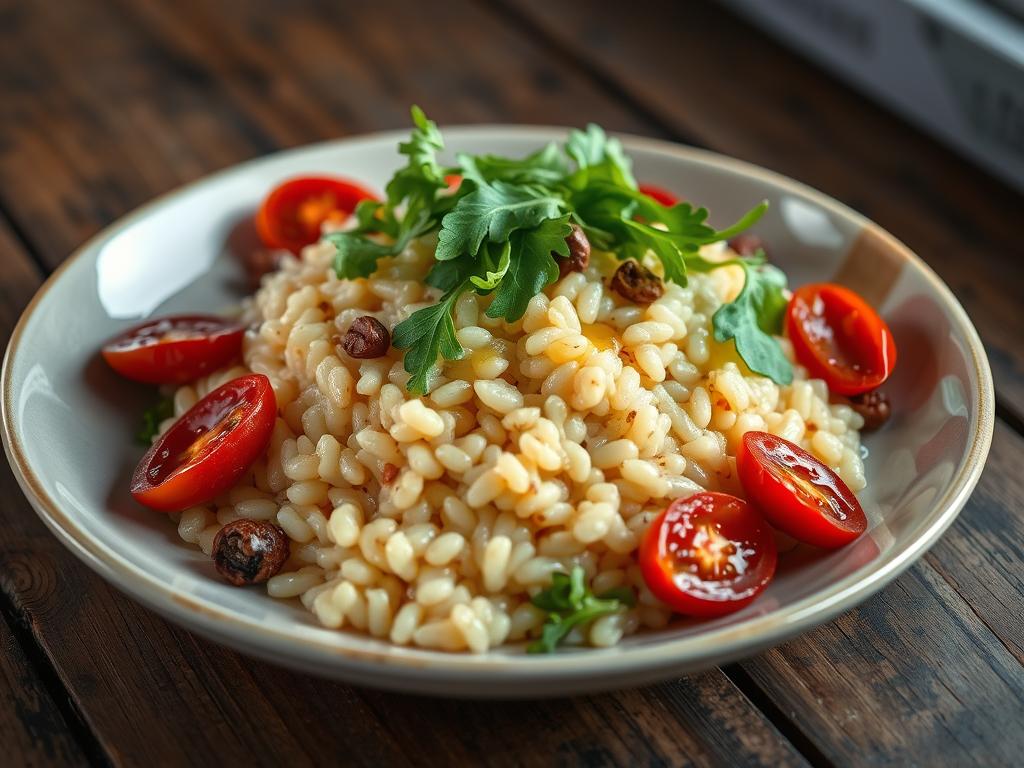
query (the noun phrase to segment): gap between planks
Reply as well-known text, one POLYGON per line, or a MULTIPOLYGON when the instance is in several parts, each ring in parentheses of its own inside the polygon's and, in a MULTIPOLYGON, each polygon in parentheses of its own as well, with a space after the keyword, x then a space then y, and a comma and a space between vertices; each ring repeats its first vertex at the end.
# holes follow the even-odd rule
POLYGON ((821 751, 810 737, 791 716, 784 712, 738 663, 732 663, 719 668, 731 682, 801 755, 809 763, 817 768, 832 768, 835 764, 821 751))
POLYGON ((16 642, 27 660, 30 668, 51 700, 69 733, 91 766, 106 768, 113 765, 83 715, 60 676, 58 670, 36 639, 26 612, 18 608, 12 598, 0 583, 0 618, 9 628, 16 642))

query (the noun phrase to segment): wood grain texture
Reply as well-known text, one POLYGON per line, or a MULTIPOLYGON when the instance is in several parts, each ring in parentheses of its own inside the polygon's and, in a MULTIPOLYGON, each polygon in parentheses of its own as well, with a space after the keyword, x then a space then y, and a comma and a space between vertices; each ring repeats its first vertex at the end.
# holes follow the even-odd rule
POLYGON ((988 349, 1000 397, 1019 417, 1024 411, 1024 315, 1019 310, 1019 297, 1024 296, 1024 269, 1020 269, 1020 212, 1024 207, 1024 196, 1002 184, 776 43, 714 2, 677 3, 666 0, 638 0, 630 5, 630 23, 622 24, 621 5, 581 1, 523 0, 506 4, 510 18, 525 19, 535 33, 571 54, 676 137, 777 170, 832 195, 887 228, 927 261, 943 278, 970 313, 988 349))
POLYGON ((949 533, 940 540, 926 558, 947 583, 963 597, 973 613, 991 630, 1011 654, 1024 665, 1024 555, 1024 475, 1024 437, 1002 423, 998 423, 992 452, 981 483, 949 533))
MULTIPOLYGON (((85 757, 46 686, 39 669, 34 667, 8 622, 20 623, 21 617, 9 610, 8 600, 0 593, 0 751, 0 762, 13 759, 15 765, 34 766, 62 766, 83 764, 85 757)), ((7 334, 38 283, 37 273, 32 264, 25 260, 15 239, 4 221, 0 220, 0 295, 0 338, 6 340, 7 334)), ((23 514, 27 505, 16 486, 4 482, 0 488, 4 494, 0 503, 0 521, 10 514, 23 514)), ((6 475, 11 474, 5 463, 2 472, 6 475)), ((0 586, 5 578, 0 574, 0 586)))
POLYGON ((591 82, 481 8, 469 2, 442 3, 420 18, 408 3, 393 1, 369 4, 282 3, 270 6, 243 2, 72 2, 53 15, 38 5, 7 2, 0 16, 12 45, 0 46, 0 204, 16 218, 33 247, 51 268, 100 227, 159 193, 209 172, 279 148, 356 133, 408 126, 408 105, 418 102, 441 123, 514 121, 577 124, 593 120, 619 130, 650 133, 656 130, 591 82), (412 13, 423 32, 408 39, 380 21, 412 13), (488 41, 488 45, 452 45, 459 37, 488 41))
MULTIPOLYGON (((184 3, 69 3, 58 15, 28 4, 0 5, 0 18, 16 46, 2 46, 0 58, 0 205, 12 213, 24 238, 43 263, 54 267, 81 240, 137 204, 194 177, 271 149, 358 131, 405 126, 409 102, 419 101, 442 121, 510 120, 575 123, 596 120, 620 129, 651 133, 654 129, 578 73, 474 4, 446 4, 424 21, 414 48, 379 30, 379 20, 409 7, 398 3, 332 10, 311 5, 259 10, 244 2, 218 6, 184 3), (494 49, 452 49, 450 41, 462 28, 494 41, 494 49), (415 66, 424 56, 438 62, 439 70, 415 66)), ((630 758, 646 763, 800 765, 803 759, 721 671, 651 689, 567 702, 469 704, 364 692, 252 661, 179 630, 119 595, 71 557, 31 514, 6 467, 0 473, 0 492, 7 501, 0 516, 0 587, 23 617, 106 755, 116 764, 138 764, 155 755, 165 764, 242 763, 255 757, 271 765, 432 763, 474 758, 497 739, 506 764, 545 763, 552 754, 566 765, 585 753, 595 765, 630 758)), ((0 269, 0 288, 12 297, 10 311, 0 315, 0 338, 7 338, 15 315, 37 284, 25 254, 17 250, 0 269)))
POLYGON ((84 757, 54 703, 6 623, 0 618, 0 742, 8 759, 15 755, 19 766, 67 766, 83 764, 84 757))
POLYGON ((649 688, 572 699, 512 702, 472 702, 423 699, 365 691, 364 696, 384 722, 404 724, 391 735, 414 760, 423 764, 468 765, 479 763, 501 766, 600 765, 623 765, 630 764, 717 766, 722 764, 780 766, 807 764, 774 729, 766 728, 760 715, 752 720, 750 702, 736 695, 735 688, 719 670, 649 688), (427 723, 421 722, 427 707, 436 710, 427 723), (450 727, 436 728, 437 723, 447 723, 450 727))

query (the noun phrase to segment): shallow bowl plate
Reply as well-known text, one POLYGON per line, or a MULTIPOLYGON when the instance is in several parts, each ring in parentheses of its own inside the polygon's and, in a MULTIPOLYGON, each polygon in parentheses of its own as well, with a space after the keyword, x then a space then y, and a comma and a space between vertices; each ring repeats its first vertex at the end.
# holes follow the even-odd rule
MULTIPOLYGON (((397 690, 473 696, 555 695, 640 684, 694 671, 747 655, 832 618, 880 589, 921 556, 952 522, 980 476, 993 433, 993 387, 984 350, 965 312, 933 272, 893 237, 838 202, 772 172, 703 151, 641 138, 624 138, 639 178, 696 199, 712 211, 712 224, 726 225, 763 198, 772 206, 754 230, 769 242, 773 259, 787 271, 792 285, 830 279, 853 287, 879 308, 893 330, 900 352, 899 364, 887 387, 896 417, 881 432, 866 437, 868 488, 860 495, 871 522, 866 536, 831 555, 796 551, 761 598, 742 612, 706 623, 686 622, 629 637, 617 648, 571 651, 548 657, 527 656, 515 647, 476 656, 394 647, 381 640, 319 627, 296 601, 273 601, 259 589, 235 589, 216 579, 209 559, 180 541, 169 519, 136 506, 127 493, 128 478, 142 451, 132 439, 142 410, 153 398, 152 390, 118 379, 96 356, 101 343, 121 329, 155 313, 226 310, 245 293, 236 253, 250 246, 251 216, 266 191, 287 177, 311 173, 339 173, 381 188, 400 162, 395 146, 405 133, 387 133, 309 146, 246 163, 187 186, 128 215, 89 241, 45 284, 24 314, 10 342, 2 371, 3 438, 8 457, 29 500, 55 535, 91 568, 122 590, 176 623, 239 650, 312 673, 397 690)), ((491 126, 447 129, 449 150, 518 156, 565 137, 565 129, 491 126)))

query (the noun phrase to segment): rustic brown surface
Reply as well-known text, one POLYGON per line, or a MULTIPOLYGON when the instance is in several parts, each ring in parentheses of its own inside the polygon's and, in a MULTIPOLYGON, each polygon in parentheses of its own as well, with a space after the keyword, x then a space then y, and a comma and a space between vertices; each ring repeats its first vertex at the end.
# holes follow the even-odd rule
POLYGON ((83 761, 83 755, 55 705, 6 623, 0 623, 0 741, 8 755, 17 755, 21 764, 39 766, 55 766, 74 765, 83 761))
POLYGON ((42 276, 89 235, 147 199, 211 171, 275 149, 354 133, 405 126, 409 102, 418 102, 441 122, 601 123, 612 129, 685 139, 783 171, 835 195, 883 224, 931 262, 968 307, 990 349, 1004 416, 982 484, 955 525, 927 557, 887 590, 835 622, 742 664, 636 691, 553 702, 466 703, 362 691, 257 663, 171 626, 108 587, 67 553, 32 514, 5 466, 0 471, 0 680, 17 695, 0 695, 0 744, 19 763, 209 764, 458 764, 490 755, 501 764, 949 764, 1013 765, 1024 747, 1024 732, 1006 725, 1024 721, 1024 602, 1023 439, 1015 430, 1024 411, 1024 329, 1016 300, 1024 291, 1015 232, 1021 198, 709 3, 634 2, 633 23, 623 24, 613 4, 437 2, 429 12, 410 2, 342 4, 115 0, 63 3, 59 13, 41 3, 0 2, 0 339, 5 337, 42 276), (415 35, 396 34, 397 19, 415 24, 415 35))

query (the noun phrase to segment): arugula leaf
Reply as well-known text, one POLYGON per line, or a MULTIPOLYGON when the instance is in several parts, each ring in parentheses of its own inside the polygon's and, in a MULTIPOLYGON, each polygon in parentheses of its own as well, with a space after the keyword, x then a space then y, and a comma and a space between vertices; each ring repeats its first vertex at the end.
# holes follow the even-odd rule
POLYGON ((392 334, 392 344, 395 348, 407 350, 404 359, 405 370, 412 375, 407 385, 407 390, 421 395, 426 394, 428 387, 428 376, 437 362, 439 355, 448 360, 459 360, 465 352, 456 338, 452 310, 458 298, 468 288, 469 282, 467 278, 444 294, 437 304, 418 310, 396 326, 392 334))
POLYGON ((386 189, 388 205, 393 208, 398 206, 402 201, 410 198, 421 199, 426 198, 432 200, 436 191, 448 187, 445 178, 445 171, 436 160, 436 153, 444 148, 443 138, 435 123, 427 118, 419 106, 412 106, 411 113, 415 127, 409 141, 399 144, 399 152, 409 158, 407 166, 396 173, 389 182, 386 189))
POLYGON ((662 264, 665 278, 685 286, 687 268, 691 265, 699 271, 706 271, 710 264, 698 255, 701 246, 727 239, 757 221, 768 208, 766 200, 749 211, 738 222, 723 230, 717 231, 706 223, 708 211, 683 202, 670 206, 665 206, 637 191, 598 181, 573 194, 570 201, 576 216, 583 221, 588 234, 594 229, 611 237, 612 243, 603 246, 617 251, 620 257, 641 260, 648 250, 653 251, 662 264))
POLYGON ((575 566, 570 574, 552 573, 552 585, 534 596, 531 601, 537 607, 547 612, 548 616, 541 630, 541 636, 527 646, 527 653, 553 653, 556 648, 575 626, 588 622, 605 615, 615 613, 634 604, 635 600, 632 591, 623 588, 610 591, 600 596, 594 596, 586 586, 584 569, 580 566, 575 566))
POLYGON ((443 148, 443 140, 435 123, 427 119, 419 107, 414 106, 411 111, 415 126, 409 141, 399 144, 399 152, 409 158, 406 166, 398 171, 389 182, 386 189, 387 203, 372 201, 361 203, 356 210, 357 227, 349 231, 329 234, 324 238, 336 246, 334 268, 339 278, 350 279, 369 276, 374 272, 380 258, 397 255, 405 249, 411 240, 428 232, 437 226, 432 212, 438 191, 447 187, 444 170, 436 161, 436 153, 443 148), (381 232, 393 238, 391 243, 381 243, 367 236, 375 232, 381 232), (405 211, 400 220, 395 216, 395 209, 404 203, 405 211))
POLYGON ((141 425, 136 434, 136 439, 139 444, 149 447, 159 431, 159 427, 162 422, 174 415, 174 409, 173 398, 167 397, 162 397, 154 405, 144 411, 141 425))
POLYGON ((498 180, 491 184, 477 184, 476 189, 460 199, 453 209, 444 216, 438 238, 438 245, 435 255, 441 261, 455 258, 465 253, 476 256, 485 237, 491 242, 503 244, 514 230, 533 227, 545 220, 558 217, 564 200, 534 187, 516 186, 498 180))
POLYGON ((520 159, 506 158, 493 155, 484 155, 472 156, 464 153, 456 155, 463 177, 480 184, 488 184, 498 181, 504 181, 509 183, 536 186, 557 186, 569 171, 556 143, 550 143, 540 150, 520 159))
POLYGON ((487 317, 504 317, 509 323, 518 320, 525 312, 530 300, 558 278, 559 270, 553 254, 568 258, 569 249, 565 239, 572 231, 567 214, 558 218, 548 219, 532 229, 515 231, 510 236, 509 265, 486 312, 487 317))
POLYGON ((631 164, 618 139, 609 137, 600 126, 592 123, 587 126, 586 131, 575 130, 571 132, 566 144, 566 153, 577 163, 578 171, 570 180, 570 186, 582 187, 595 180, 603 179, 615 185, 629 189, 635 189, 637 185, 631 171, 631 164))
POLYGON ((781 333, 787 300, 783 291, 786 285, 785 274, 770 265, 757 266, 743 259, 741 263, 745 273, 745 282, 742 290, 733 301, 720 307, 712 317, 715 340, 719 343, 734 339, 737 352, 751 371, 768 377, 780 384, 790 384, 793 378, 793 369, 774 336, 781 333))
POLYGON ((402 238, 390 244, 383 244, 353 232, 327 234, 325 239, 333 243, 336 249, 334 268, 340 278, 349 279, 368 277, 377 270, 378 259, 398 255, 408 244, 409 238, 402 238))
POLYGON ((438 289, 443 292, 447 292, 465 280, 472 274, 475 263, 475 258, 468 255, 465 255, 457 259, 446 261, 435 261, 425 279, 427 284, 438 289))
POLYGON ((479 292, 490 291, 496 288, 510 267, 511 259, 512 241, 508 240, 503 244, 489 243, 485 251, 483 260, 488 268, 484 278, 473 274, 470 278, 471 283, 477 288, 479 292), (499 256, 494 257, 496 251, 499 256), (494 266, 493 270, 488 267, 494 266))

